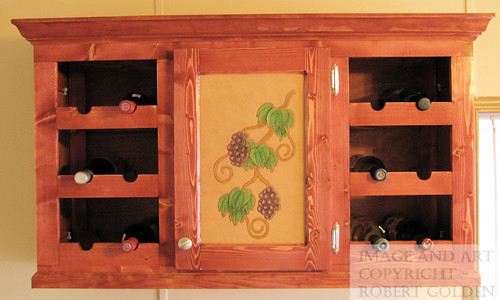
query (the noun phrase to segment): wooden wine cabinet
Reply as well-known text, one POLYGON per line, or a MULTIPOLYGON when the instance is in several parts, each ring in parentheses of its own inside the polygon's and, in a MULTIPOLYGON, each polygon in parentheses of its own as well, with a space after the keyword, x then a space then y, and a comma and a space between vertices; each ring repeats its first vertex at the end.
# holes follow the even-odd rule
MULTIPOLYGON (((359 261, 359 253, 376 254, 366 242, 350 242, 350 218, 358 215, 379 221, 388 214, 401 214, 416 219, 428 227, 438 249, 465 253, 475 249, 475 154, 472 82, 472 43, 485 29, 493 14, 317 14, 305 15, 171 16, 12 20, 22 34, 34 47, 38 273, 33 278, 33 287, 164 288, 291 288, 356 287, 358 267, 396 267, 413 269, 417 266, 391 261, 373 266, 372 261, 359 261), (117 156, 139 174, 135 181, 127 182, 119 175, 96 175, 89 184, 77 185, 72 176, 91 159, 104 156, 117 156), (122 253, 119 246, 122 231, 127 227, 148 218, 159 221, 159 243, 143 243, 132 254, 122 253), (433 100, 430 110, 420 111, 411 103, 387 103, 382 110, 374 110, 371 104, 384 90, 395 87, 419 87, 433 100), (240 129, 255 142, 248 153, 245 169, 229 165, 226 147, 232 136, 218 143, 218 132, 234 133, 240 129), (374 182, 367 173, 349 172, 349 157, 354 154, 371 154, 383 159, 389 174, 385 182, 374 182), (262 186, 275 188, 281 200, 277 213, 267 220, 255 216, 262 186), (118 107, 119 100, 132 91, 156 97, 156 105, 139 106, 133 114, 121 114, 118 107), (239 189, 253 194, 245 204, 245 216, 227 204, 239 189), (91 233, 100 237, 89 251, 81 250, 74 236, 91 233), (294 117, 286 124, 270 116, 271 107, 294 117), (226 185, 238 171, 247 176, 239 185, 226 185), (230 230, 249 231, 245 241, 236 240, 230 230), (177 246, 180 238, 188 238, 192 245, 187 251, 177 246), (275 90, 280 90, 279 100, 270 100, 275 90), (226 105, 211 112, 211 105, 226 105), (301 196, 286 196, 291 189, 301 196), (219 169, 219 161, 227 161, 228 165, 219 169), (255 150, 265 144, 270 150, 255 150), (215 197, 208 192, 215 186, 215 197), (245 95, 258 95, 248 100, 245 95)), ((413 282, 402 281, 406 285, 474 285, 480 282, 473 265, 441 260, 432 264, 437 268, 458 268, 453 278, 430 278, 413 282)), ((423 255, 411 242, 393 242, 388 256, 404 249, 413 251, 413 259, 423 255)), ((368 284, 386 285, 377 277, 368 284)), ((241 197, 230 205, 242 207, 241 197)))

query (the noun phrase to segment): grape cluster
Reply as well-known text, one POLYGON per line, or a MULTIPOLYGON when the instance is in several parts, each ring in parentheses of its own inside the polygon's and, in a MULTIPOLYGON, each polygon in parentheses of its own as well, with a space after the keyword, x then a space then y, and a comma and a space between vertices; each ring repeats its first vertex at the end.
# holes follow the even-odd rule
POLYGON ((247 144, 248 135, 240 130, 239 132, 233 134, 231 138, 231 142, 228 144, 227 149, 231 164, 235 166, 240 167, 246 160, 249 152, 249 148, 247 144))
POLYGON ((269 186, 260 192, 259 197, 258 207, 257 208, 258 212, 262 214, 265 218, 265 219, 269 219, 274 215, 275 211, 279 210, 280 207, 279 200, 275 191, 273 187, 269 186))

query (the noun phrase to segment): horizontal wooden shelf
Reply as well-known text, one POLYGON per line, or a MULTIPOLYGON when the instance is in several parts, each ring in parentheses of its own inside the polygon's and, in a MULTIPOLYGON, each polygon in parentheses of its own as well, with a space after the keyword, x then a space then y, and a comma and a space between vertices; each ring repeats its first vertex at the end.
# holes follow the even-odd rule
POLYGON ((415 103, 391 102, 386 103, 384 108, 378 111, 374 110, 368 102, 362 103, 350 103, 350 126, 407 126, 411 125, 415 126, 422 125, 451 125, 452 121, 452 102, 433 102, 430 108, 425 111, 421 111, 416 107, 415 103))
MULTIPOLYGON (((95 106, 86 114, 81 114, 76 107, 58 107, 56 111, 57 128, 61 130, 90 129, 115 129, 138 128, 158 128, 157 105, 151 105, 149 106, 137 106, 136 111, 130 114, 125 114, 120 112, 118 106, 95 106)), ((170 123, 174 123, 172 119, 170 123)))
POLYGON ((159 269, 159 243, 142 243, 133 253, 125 253, 121 250, 120 243, 94 243, 93 247, 87 251, 82 250, 78 243, 59 243, 59 266, 47 267, 53 271, 76 272, 88 272, 92 271, 97 272, 157 272, 159 269))
MULTIPOLYGON (((400 240, 396 241, 390 241, 388 242, 392 245, 416 245, 416 242, 414 241, 407 241, 400 240)), ((453 241, 451 240, 433 240, 433 243, 436 245, 452 245, 453 241)), ((368 241, 350 241, 351 246, 365 245, 369 245, 371 243, 368 241)))
POLYGON ((351 185, 350 190, 352 196, 365 196, 388 195, 443 195, 452 194, 452 172, 444 171, 436 171, 431 174, 430 178, 423 180, 418 177, 416 172, 389 172, 386 181, 375 181, 368 172, 350 172, 351 185))
POLYGON ((349 288, 349 266, 345 265, 333 266, 334 271, 326 272, 182 272, 176 271, 174 267, 163 267, 160 272, 146 273, 125 273, 121 272, 111 273, 57 272, 51 272, 39 270, 32 278, 32 287, 37 288, 129 288, 154 289, 164 289, 173 288, 177 289, 188 288, 194 289, 205 288, 215 289, 254 288, 349 288))
POLYGON ((158 197, 158 175, 154 174, 139 174, 137 178, 134 182, 126 182, 122 175, 94 175, 92 179, 89 183, 81 185, 75 183, 73 175, 60 175, 58 178, 58 198, 117 198, 136 197, 140 198, 151 197, 158 197))

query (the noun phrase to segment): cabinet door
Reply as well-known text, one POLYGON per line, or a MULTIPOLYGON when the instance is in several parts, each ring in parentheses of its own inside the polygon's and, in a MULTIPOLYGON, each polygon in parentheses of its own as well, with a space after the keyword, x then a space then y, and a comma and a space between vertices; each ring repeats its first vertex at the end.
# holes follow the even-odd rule
POLYGON ((332 246, 331 166, 332 130, 329 122, 331 117, 330 88, 330 50, 321 48, 295 49, 183 49, 174 51, 175 86, 174 91, 174 129, 176 242, 188 241, 184 249, 176 248, 176 267, 180 270, 327 270, 331 264, 332 246))

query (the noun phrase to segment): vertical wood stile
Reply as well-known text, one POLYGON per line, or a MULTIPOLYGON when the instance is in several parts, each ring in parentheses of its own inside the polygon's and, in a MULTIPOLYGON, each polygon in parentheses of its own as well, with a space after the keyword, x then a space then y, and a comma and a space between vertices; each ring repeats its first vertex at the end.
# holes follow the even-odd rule
POLYGON ((59 203, 57 193, 58 155, 58 133, 56 127, 56 120, 55 115, 57 99, 58 79, 57 81, 58 70, 57 63, 53 62, 37 62, 34 64, 35 80, 35 143, 36 151, 35 155, 36 167, 36 188, 37 192, 36 197, 37 211, 37 245, 38 265, 57 265, 59 253, 58 251, 59 241, 59 203))
POLYGON ((173 128, 171 120, 173 112, 173 63, 171 59, 159 59, 157 62, 157 88, 158 126, 158 169, 159 191, 159 226, 160 230, 159 243, 160 265, 162 266, 174 264, 175 247, 174 216, 174 173, 171 171, 174 169, 173 134, 173 128))
POLYGON ((330 260, 332 251, 330 246, 331 226, 333 222, 331 218, 331 160, 332 137, 331 132, 331 105, 329 88, 330 82, 330 48, 307 48, 305 56, 306 82, 306 155, 307 159, 306 172, 306 206, 307 218, 306 222, 307 242, 305 262, 305 270, 322 270, 330 268, 330 260))
POLYGON ((199 49, 180 49, 174 51, 174 139, 175 203, 175 235, 176 241, 183 237, 191 238, 193 244, 190 250, 182 250, 176 247, 176 267, 180 270, 196 270, 201 268, 200 260, 199 203, 200 192, 199 179, 200 174, 199 165, 199 139, 198 124, 199 120, 198 99, 198 83, 199 49))
POLYGON ((337 96, 330 94, 332 110, 332 116, 330 120, 330 126, 332 129, 332 136, 337 138, 331 141, 333 147, 331 154, 333 161, 331 171, 332 175, 332 195, 331 199, 332 207, 333 221, 339 223, 340 227, 340 244, 339 253, 333 256, 332 261, 333 264, 349 264, 350 232, 350 217, 349 160, 349 153, 350 149, 349 130, 349 59, 346 57, 332 57, 329 66, 337 64, 339 72, 339 92, 337 96))
MULTIPOLYGON (((82 130, 73 130, 69 132, 69 159, 65 163, 70 165, 70 174, 74 174, 84 168, 86 163, 86 131, 82 130)), ((69 106, 76 107, 80 112, 84 112, 86 109, 86 85, 85 74, 82 72, 69 72, 67 76, 68 80, 67 86, 69 91, 68 96, 68 102, 61 106, 69 106)), ((87 199, 72 199, 72 226, 71 230, 77 232, 84 232, 88 230, 87 213, 87 199)), ((62 91, 60 87, 58 91, 62 91)))
POLYGON ((475 171, 475 123, 473 105, 472 57, 452 57, 451 63, 452 89, 452 96, 454 107, 453 113, 452 142, 453 197, 453 240, 455 244, 459 244, 463 250, 471 250, 475 240, 474 232, 476 211, 475 171))

